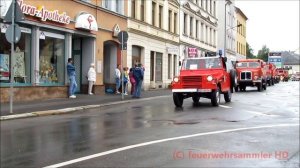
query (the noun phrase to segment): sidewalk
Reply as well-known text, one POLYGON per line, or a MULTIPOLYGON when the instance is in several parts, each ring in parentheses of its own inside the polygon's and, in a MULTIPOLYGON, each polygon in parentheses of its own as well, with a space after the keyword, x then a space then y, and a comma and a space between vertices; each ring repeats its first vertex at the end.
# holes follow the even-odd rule
MULTIPOLYGON (((95 105, 99 105, 107 103, 119 102, 122 101, 121 96, 121 95, 110 94, 100 95, 95 95, 79 94, 76 99, 63 98, 46 100, 39 100, 27 102, 17 102, 13 104, 13 115, 22 114, 33 112, 51 110, 57 110, 61 109, 78 107, 82 106, 95 105)), ((156 90, 144 91, 143 90, 141 99, 146 98, 161 96, 171 95, 171 90, 165 89, 159 89, 161 90, 156 90)), ((9 103, 2 103, 0 107, 0 116, 5 116, 12 115, 12 114, 9 113, 9 103)), ((126 95, 128 96, 124 96, 124 101, 133 100, 130 95, 126 95)))

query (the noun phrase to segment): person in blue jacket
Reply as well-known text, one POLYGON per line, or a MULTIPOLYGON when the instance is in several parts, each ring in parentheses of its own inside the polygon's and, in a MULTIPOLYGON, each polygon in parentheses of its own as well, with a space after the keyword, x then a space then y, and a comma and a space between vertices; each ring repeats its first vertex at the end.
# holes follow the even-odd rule
POLYGON ((73 64, 73 60, 72 58, 68 58, 67 71, 68 76, 70 81, 69 88, 69 98, 76 98, 75 93, 77 87, 76 78, 75 66, 73 64))

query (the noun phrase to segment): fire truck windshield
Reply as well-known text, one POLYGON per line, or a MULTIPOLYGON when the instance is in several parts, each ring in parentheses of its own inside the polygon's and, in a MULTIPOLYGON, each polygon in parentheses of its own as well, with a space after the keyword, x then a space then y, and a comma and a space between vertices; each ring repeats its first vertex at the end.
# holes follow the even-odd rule
POLYGON ((183 63, 182 70, 194 70, 205 69, 222 68, 222 63, 220 58, 218 57, 204 57, 202 58, 193 58, 185 59, 183 63))
POLYGON ((261 65, 257 62, 239 62, 239 64, 238 62, 236 66, 240 68, 259 68, 260 66, 261 65))

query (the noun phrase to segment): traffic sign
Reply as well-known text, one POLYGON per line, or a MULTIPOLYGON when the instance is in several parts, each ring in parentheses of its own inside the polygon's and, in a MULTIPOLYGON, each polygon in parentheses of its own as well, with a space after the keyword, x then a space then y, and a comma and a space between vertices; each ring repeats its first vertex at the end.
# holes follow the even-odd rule
POLYGON ((118 38, 119 42, 123 43, 124 41, 127 42, 128 40, 128 33, 126 31, 122 31, 118 33, 118 38))
POLYGON ((5 35, 8 42, 12 43, 16 43, 19 42, 19 41, 21 37, 21 31, 20 27, 16 24, 14 24, 14 28, 11 24, 7 29, 5 35), (13 35, 13 33, 14 34, 14 38, 13 35), (14 30, 14 33, 13 32, 14 30))
POLYGON ((4 22, 6 22, 11 23, 12 21, 12 16, 13 6, 15 3, 14 14, 15 17, 14 20, 16 22, 24 21, 25 19, 25 17, 18 3, 13 1, 10 6, 4 18, 4 22))

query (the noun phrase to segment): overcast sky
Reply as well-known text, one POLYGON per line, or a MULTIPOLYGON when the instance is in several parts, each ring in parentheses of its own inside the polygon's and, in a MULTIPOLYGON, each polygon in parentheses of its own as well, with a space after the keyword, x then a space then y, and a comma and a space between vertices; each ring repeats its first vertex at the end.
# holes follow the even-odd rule
POLYGON ((254 54, 257 54, 258 50, 261 49, 264 44, 272 51, 280 51, 287 50, 293 51, 298 50, 295 52, 299 53, 299 0, 235 0, 236 6, 240 8, 248 18, 247 25, 247 33, 246 37, 249 44, 254 50, 254 54))

